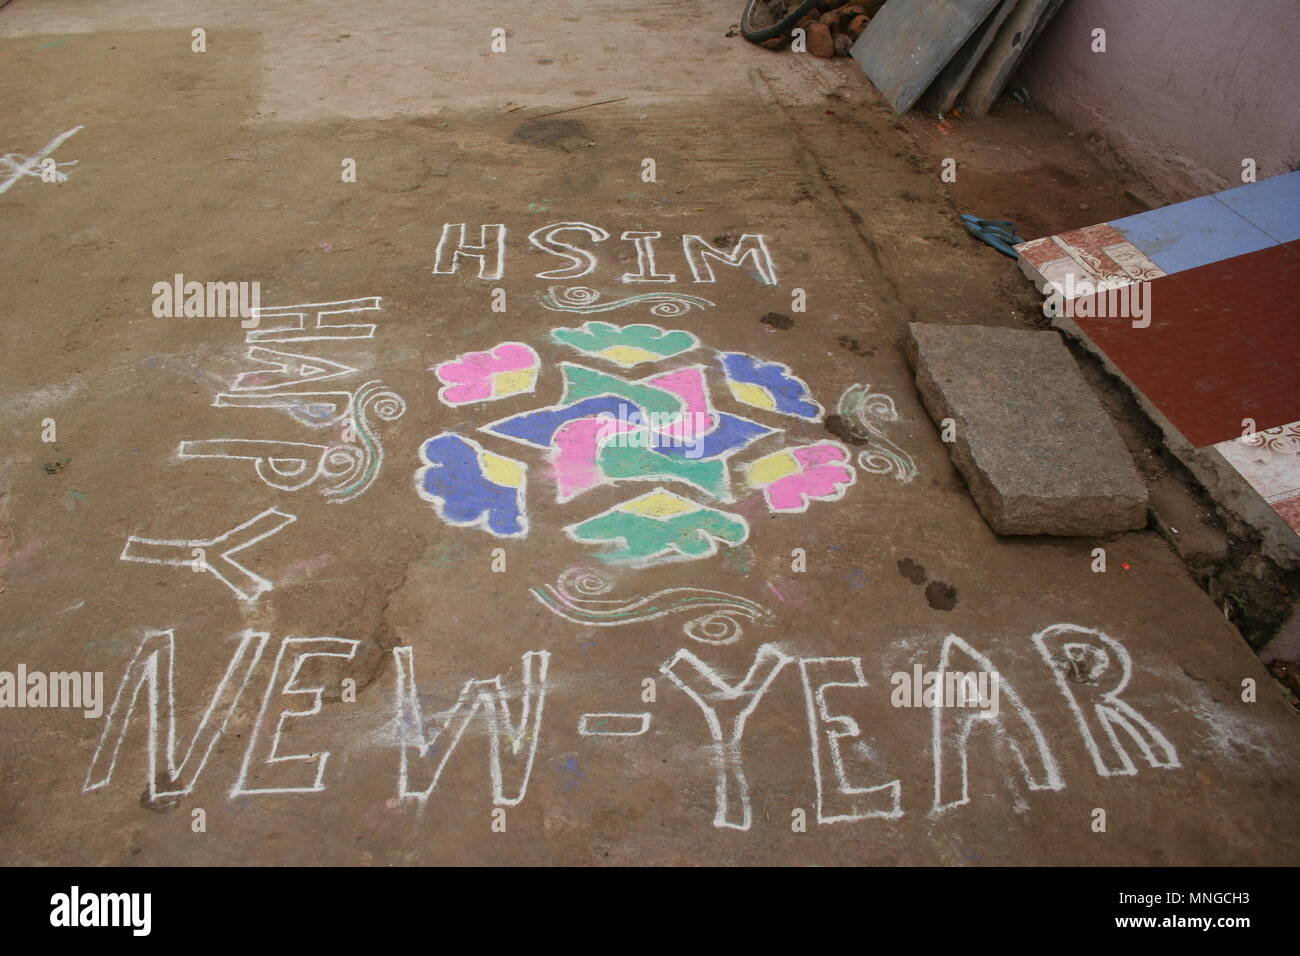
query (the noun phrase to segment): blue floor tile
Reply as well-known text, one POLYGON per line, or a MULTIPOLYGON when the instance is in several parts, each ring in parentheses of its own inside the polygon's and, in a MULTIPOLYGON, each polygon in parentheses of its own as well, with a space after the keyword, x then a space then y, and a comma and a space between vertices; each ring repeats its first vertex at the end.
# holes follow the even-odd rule
POLYGON ((1285 243, 1300 239, 1300 170, 1225 191, 1216 195, 1219 200, 1279 243, 1285 243))
POLYGON ((1214 196, 1205 196, 1114 221, 1110 224, 1132 242, 1168 275, 1252 252, 1278 244, 1277 240, 1222 203, 1214 196))

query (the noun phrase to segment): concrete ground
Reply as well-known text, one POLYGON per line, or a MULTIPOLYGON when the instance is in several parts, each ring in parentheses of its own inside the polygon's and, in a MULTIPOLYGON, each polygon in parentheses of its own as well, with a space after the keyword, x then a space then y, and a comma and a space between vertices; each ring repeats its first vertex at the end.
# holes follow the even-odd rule
POLYGON ((1 148, 25 158, 80 125, 53 153, 66 182, 24 176, 0 196, 7 236, 0 294, 0 670, 102 672, 106 702, 95 719, 70 708, 0 710, 0 862, 169 864, 638 863, 663 864, 1262 864, 1296 859, 1298 719, 1241 638, 1154 531, 1095 539, 997 538, 982 520, 920 404, 898 345, 907 320, 1035 327, 1037 300, 1012 263, 963 232, 957 213, 1014 219, 1029 238, 1138 211, 1123 179, 1052 120, 1009 103, 979 122, 891 115, 853 63, 768 52, 726 35, 741 2, 472 4, 118 0, 14 1, 0 11, 1 148), (658 487, 642 480, 606 483, 560 505, 545 452, 478 431, 479 426, 561 401, 561 361, 632 378, 704 364, 715 408, 776 429, 729 460, 735 501, 719 504, 692 484, 658 483, 747 527, 745 541, 694 559, 615 565, 563 530, 658 487), (342 362, 342 374, 295 390, 353 393, 376 380, 406 403, 362 400, 364 444, 343 423, 313 430, 283 407, 234 407, 217 395, 263 395, 295 378, 259 364, 237 319, 155 317, 153 285, 186 279, 260 282, 264 306, 382 297, 381 308, 342 320, 376 324, 372 337, 262 341, 300 369, 342 362), (735 468, 788 446, 857 440, 863 429, 742 404, 707 349, 785 364, 830 416, 850 386, 893 400, 898 421, 871 420, 909 468, 874 471, 870 445, 848 444, 855 465, 797 509, 779 510, 735 468), (528 466, 525 537, 455 526, 415 489, 423 443, 445 431, 528 466), (218 438, 365 448, 366 480, 276 489, 248 461, 181 457, 181 444, 218 438), (535 391, 477 404, 446 405, 431 367, 509 341, 533 346, 541 364, 535 391), (690 331, 703 348, 627 370, 551 340, 548 332, 592 320, 690 331), (892 674, 935 671, 994 671, 999 712, 893 705, 892 674), (450 275, 433 273, 444 223, 506 224, 504 277, 480 280, 472 258, 450 275), (762 284, 751 261, 695 283, 681 243, 688 234, 728 251, 744 235, 764 235, 777 284, 762 284), (585 276, 537 278, 567 263, 528 244, 531 231, 563 221, 589 223, 611 234, 602 244, 563 233, 600 260, 585 276), (593 288, 603 304, 648 292, 700 296, 710 303, 667 318, 645 301, 590 315, 545 308, 550 287, 593 288), (622 284, 638 259, 623 231, 654 231, 662 285, 622 284), (266 512, 263 538, 224 561, 219 536, 266 512), (956 183, 940 181, 943 159, 957 159, 956 183))

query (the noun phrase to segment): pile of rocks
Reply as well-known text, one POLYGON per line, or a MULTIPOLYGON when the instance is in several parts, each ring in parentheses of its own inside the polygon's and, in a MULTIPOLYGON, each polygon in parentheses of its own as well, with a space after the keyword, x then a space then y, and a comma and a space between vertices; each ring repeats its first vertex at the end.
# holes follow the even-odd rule
POLYGON ((803 18, 786 35, 763 42, 759 45, 774 50, 783 49, 790 45, 794 30, 804 30, 807 53, 822 58, 831 58, 835 56, 847 56, 853 43, 866 27, 871 15, 878 11, 884 2, 844 2, 840 0, 821 0, 813 10, 803 18))

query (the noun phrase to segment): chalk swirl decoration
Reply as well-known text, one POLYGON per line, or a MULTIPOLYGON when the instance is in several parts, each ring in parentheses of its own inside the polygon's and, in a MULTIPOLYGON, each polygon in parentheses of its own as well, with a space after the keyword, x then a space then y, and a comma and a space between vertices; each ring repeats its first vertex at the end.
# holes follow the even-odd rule
POLYGON ((715 305, 709 300, 685 294, 661 292, 641 294, 600 303, 601 293, 591 288, 578 286, 570 287, 554 286, 541 296, 541 304, 549 310, 585 314, 600 313, 641 304, 648 304, 650 315, 667 318, 682 316, 693 308, 703 309, 715 305))
POLYGON ((582 624, 598 626, 618 626, 646 621, 669 615, 706 610, 682 624, 682 631, 689 638, 702 643, 718 645, 734 643, 743 636, 743 621, 769 626, 773 616, 770 611, 753 601, 724 592, 691 587, 671 588, 645 595, 622 599, 600 598, 615 587, 610 578, 591 568, 572 568, 563 573, 555 583, 532 588, 531 592, 540 603, 557 616, 582 624))
POLYGON ((870 474, 893 474, 901 483, 908 483, 917 476, 918 470, 912 458, 886 437, 872 419, 887 422, 897 422, 899 417, 893 400, 886 394, 869 392, 870 385, 856 384, 847 388, 839 400, 837 411, 850 425, 854 431, 866 438, 866 447, 858 455, 857 466, 870 474))
POLYGON ((383 460, 383 450, 368 416, 372 414, 381 421, 390 422, 399 419, 407 409, 407 402, 395 392, 384 388, 379 380, 375 380, 362 385, 353 396, 353 410, 349 427, 356 437, 356 443, 344 443, 331 450, 329 462, 349 466, 338 483, 322 491, 334 503, 342 503, 357 497, 366 491, 378 476, 383 460))

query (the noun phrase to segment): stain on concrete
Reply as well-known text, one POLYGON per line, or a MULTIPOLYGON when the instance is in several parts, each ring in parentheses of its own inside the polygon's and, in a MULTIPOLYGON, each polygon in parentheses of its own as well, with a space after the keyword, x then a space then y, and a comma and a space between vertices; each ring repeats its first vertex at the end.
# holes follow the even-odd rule
POLYGON ((846 335, 838 336, 837 343, 839 347, 856 355, 867 357, 874 356, 876 349, 862 345, 858 339, 846 335))
POLYGON ((779 330, 787 330, 793 327, 795 323, 792 317, 775 312, 768 312, 760 318, 760 322, 779 330))
POLYGON ((909 557, 898 560, 897 564, 899 573, 913 584, 918 585, 925 583, 927 576, 926 569, 921 565, 909 557))
POLYGON ((595 145, 590 136, 586 125, 580 121, 572 119, 539 118, 527 121, 518 126, 510 136, 510 142, 521 143, 569 152, 595 145))
POLYGON ((932 580, 926 587, 925 594, 930 607, 936 610, 951 611, 958 602, 958 592, 955 587, 939 580, 932 580))
POLYGON ((845 416, 833 413, 825 417, 822 424, 828 432, 845 443, 856 445, 866 445, 869 437, 862 430, 855 428, 845 416))

